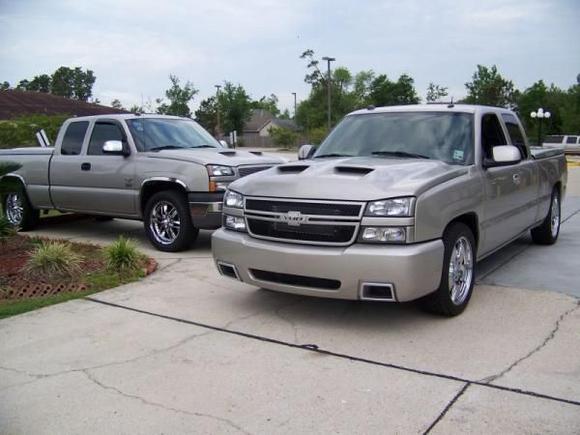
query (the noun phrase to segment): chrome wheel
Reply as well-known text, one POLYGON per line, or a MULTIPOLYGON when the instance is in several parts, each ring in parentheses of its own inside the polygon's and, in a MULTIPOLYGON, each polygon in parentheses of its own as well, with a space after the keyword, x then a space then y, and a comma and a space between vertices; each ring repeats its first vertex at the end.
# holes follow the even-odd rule
POLYGON ((551 211, 551 233, 553 238, 556 238, 558 234, 560 225, 560 215, 559 196, 555 193, 552 198, 551 211))
POLYGON ((449 264, 448 280, 449 286, 448 285, 451 301, 456 305, 460 305, 465 301, 469 294, 472 282, 474 265, 473 260, 473 250, 470 242, 466 237, 462 236, 455 241, 449 264))
POLYGON ((22 223, 23 219, 24 210, 23 206, 22 199, 19 193, 9 193, 6 197, 5 207, 6 217, 11 224, 15 226, 18 226, 22 223))
POLYGON ((171 203, 167 201, 161 201, 155 204, 151 212, 151 217, 149 226, 152 234, 158 243, 165 245, 169 245, 175 242, 175 241, 179 235, 181 227, 181 222, 177 208, 171 203))

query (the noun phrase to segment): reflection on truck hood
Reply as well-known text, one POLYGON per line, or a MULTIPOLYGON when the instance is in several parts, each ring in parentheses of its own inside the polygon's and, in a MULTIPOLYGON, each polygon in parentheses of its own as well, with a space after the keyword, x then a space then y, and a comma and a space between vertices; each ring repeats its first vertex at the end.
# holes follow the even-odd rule
POLYGON ((367 201, 400 196, 417 196, 434 186, 467 173, 468 167, 451 165, 435 160, 395 159, 364 157, 311 160, 294 162, 279 166, 239 180, 232 184, 231 188, 245 195, 311 199, 367 201))
POLYGON ((158 159, 175 160, 195 163, 203 165, 210 164, 214 164, 232 166, 255 164, 278 164, 286 162, 283 159, 273 156, 255 154, 248 151, 241 151, 236 149, 216 148, 191 148, 193 149, 170 150, 165 150, 142 153, 151 158, 158 159))

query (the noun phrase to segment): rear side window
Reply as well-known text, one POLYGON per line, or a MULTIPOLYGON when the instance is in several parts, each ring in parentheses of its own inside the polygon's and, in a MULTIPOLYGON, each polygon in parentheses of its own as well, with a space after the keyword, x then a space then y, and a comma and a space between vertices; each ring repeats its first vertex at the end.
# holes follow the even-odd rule
POLYGON ((512 144, 520 149, 521 156, 527 157, 525 142, 523 133, 517 120, 515 116, 511 114, 502 114, 502 117, 506 125, 512 144))
POLYGON ((507 143, 504 133, 498 118, 495 114, 485 114, 482 118, 481 134, 482 136, 481 140, 484 158, 492 158, 492 147, 500 145, 506 145, 507 143))
POLYGON ((560 135, 549 135, 544 139, 544 143, 552 143, 559 144, 563 143, 564 137, 560 135))
POLYGON ((123 141, 124 137, 123 133, 118 124, 111 122, 99 122, 94 125, 88 149, 88 155, 104 155, 102 149, 105 142, 111 140, 123 141))
POLYGON ((61 150, 61 155, 79 155, 81 151, 85 135, 89 124, 88 121, 80 121, 78 122, 72 122, 69 124, 62 141, 61 150))
POLYGON ((568 136, 566 142, 568 144, 576 144, 576 138, 578 137, 574 136, 568 136))

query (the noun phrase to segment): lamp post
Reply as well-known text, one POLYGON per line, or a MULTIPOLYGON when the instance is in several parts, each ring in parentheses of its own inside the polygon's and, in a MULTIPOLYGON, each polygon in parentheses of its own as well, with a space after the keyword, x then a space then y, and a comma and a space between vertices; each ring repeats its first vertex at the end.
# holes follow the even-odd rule
POLYGON ((218 140, 220 137, 221 130, 220 123, 220 115, 219 98, 219 94, 221 86, 222 85, 214 85, 216 89, 216 104, 217 120, 216 133, 218 137, 218 140))
POLYGON ((325 56, 321 59, 327 61, 327 88, 328 110, 328 129, 330 132, 331 126, 331 69, 330 64, 331 62, 337 60, 334 58, 325 56))
POLYGON ((551 117, 551 113, 548 111, 544 111, 544 109, 540 107, 537 110, 530 113, 530 117, 533 119, 538 119, 538 133, 537 144, 538 146, 542 146, 541 140, 542 132, 542 122, 544 118, 548 119, 551 117))
POLYGON ((296 115, 297 101, 297 96, 296 92, 292 92, 292 94, 294 98, 294 120, 296 119, 296 115))

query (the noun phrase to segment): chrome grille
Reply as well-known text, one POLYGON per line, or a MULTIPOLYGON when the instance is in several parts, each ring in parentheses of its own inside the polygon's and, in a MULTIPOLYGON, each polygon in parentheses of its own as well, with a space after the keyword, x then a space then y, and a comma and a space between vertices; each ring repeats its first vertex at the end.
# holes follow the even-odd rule
POLYGON ((242 177, 261 171, 268 169, 272 167, 271 165, 266 165, 268 166, 242 166, 238 167, 238 172, 240 177, 242 177))
POLYGON ((262 198, 246 198, 245 211, 249 234, 253 237, 257 238, 303 244, 345 246, 353 243, 357 235, 364 204, 351 202, 268 199, 262 198))

